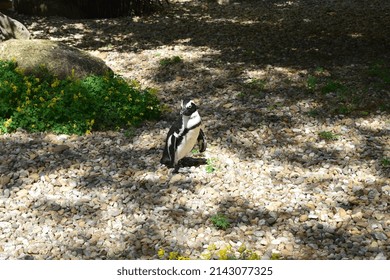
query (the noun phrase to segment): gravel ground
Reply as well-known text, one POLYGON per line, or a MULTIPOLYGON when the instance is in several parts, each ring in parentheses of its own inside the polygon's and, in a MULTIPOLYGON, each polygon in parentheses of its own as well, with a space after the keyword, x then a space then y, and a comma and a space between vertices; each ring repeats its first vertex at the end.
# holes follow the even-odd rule
POLYGON ((210 244, 222 249, 230 244, 235 252, 243 244, 266 259, 276 254, 282 259, 390 259, 390 175, 388 160, 390 156, 390 125, 388 112, 376 109, 367 113, 338 114, 332 109, 338 106, 334 91, 325 94, 307 89, 307 78, 317 72, 319 79, 341 79, 350 88, 367 93, 363 102, 369 107, 371 101, 389 103, 389 87, 373 87, 366 70, 378 60, 390 66, 390 4, 385 1, 238 1, 225 6, 209 1, 177 1, 170 11, 147 17, 76 21, 59 18, 33 18, 17 16, 37 38, 60 40, 88 51, 101 58, 118 73, 129 79, 137 79, 142 86, 156 88, 161 99, 168 109, 161 121, 144 125, 131 131, 111 132, 97 132, 84 136, 32 134, 21 131, 0 137, 0 259, 155 259, 160 248, 196 258, 207 252, 210 244), (205 165, 181 168, 175 175, 159 164, 165 135, 178 110, 179 99, 192 96, 198 103, 209 145, 204 155, 194 155, 212 160, 213 172, 207 173, 205 165), (216 229, 209 219, 219 212, 229 218, 230 226, 226 231, 216 229), (318 134, 323 131, 331 131, 338 139, 324 140, 318 134), (179 62, 161 66, 161 59, 181 57, 179 62))

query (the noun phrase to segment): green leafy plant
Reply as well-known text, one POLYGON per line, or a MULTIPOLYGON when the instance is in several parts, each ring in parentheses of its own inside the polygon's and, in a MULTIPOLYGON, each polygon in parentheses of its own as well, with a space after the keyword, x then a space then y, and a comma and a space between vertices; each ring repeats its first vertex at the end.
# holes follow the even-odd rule
POLYGON ((210 219, 213 225, 218 229, 226 230, 230 225, 230 223, 228 219, 225 215, 221 214, 215 214, 217 215, 213 215, 210 219))
POLYGON ((210 159, 207 159, 206 164, 206 173, 212 173, 217 170, 215 166, 216 162, 216 159, 212 158, 208 158, 210 159))
POLYGON ((137 125, 145 120, 150 120, 159 118, 161 112, 159 102, 154 90, 141 90, 135 83, 129 84, 122 78, 114 75, 92 76, 79 80, 71 76, 66 79, 61 80, 54 76, 44 69, 39 70, 42 75, 25 75, 13 62, 5 61, 0 61, 0 133, 8 133, 20 128, 33 132, 42 131, 50 131, 55 133, 74 134, 87 134, 94 130, 115 130, 137 125))
POLYGON ((182 59, 180 56, 175 56, 168 58, 164 58, 159 61, 160 66, 166 67, 171 65, 178 64, 184 61, 182 59))
POLYGON ((329 141, 337 140, 338 139, 338 135, 333 133, 334 132, 328 131, 322 131, 318 133, 318 134, 320 138, 321 139, 329 141))

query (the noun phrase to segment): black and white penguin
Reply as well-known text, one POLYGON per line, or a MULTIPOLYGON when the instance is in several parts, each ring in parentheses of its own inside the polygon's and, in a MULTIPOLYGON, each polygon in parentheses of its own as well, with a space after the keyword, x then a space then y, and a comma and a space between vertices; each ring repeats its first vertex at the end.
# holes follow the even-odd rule
POLYGON ((198 143, 200 152, 205 152, 207 144, 205 136, 201 128, 201 118, 198 112, 196 104, 191 100, 182 100, 181 105, 181 116, 172 126, 168 132, 166 139, 162 158, 160 162, 170 168, 174 168, 174 173, 178 172, 179 166, 179 161, 190 153, 194 146, 198 143))

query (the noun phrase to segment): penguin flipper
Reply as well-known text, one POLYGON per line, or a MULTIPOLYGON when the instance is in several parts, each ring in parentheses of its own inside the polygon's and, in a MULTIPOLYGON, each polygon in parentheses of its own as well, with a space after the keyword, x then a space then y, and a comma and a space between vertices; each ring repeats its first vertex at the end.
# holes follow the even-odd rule
POLYGON ((168 152, 170 160, 171 167, 174 167, 176 163, 177 164, 175 159, 177 146, 177 139, 173 133, 170 137, 170 139, 168 147, 168 152))
POLYGON ((176 137, 172 134, 167 137, 167 138, 165 147, 163 151, 163 155, 160 161, 163 164, 170 168, 173 168, 175 165, 175 161, 176 141, 176 137))
POLYGON ((204 152, 205 151, 207 147, 207 143, 205 135, 202 129, 200 129, 199 134, 197 139, 198 147, 199 145, 199 150, 200 152, 204 152))

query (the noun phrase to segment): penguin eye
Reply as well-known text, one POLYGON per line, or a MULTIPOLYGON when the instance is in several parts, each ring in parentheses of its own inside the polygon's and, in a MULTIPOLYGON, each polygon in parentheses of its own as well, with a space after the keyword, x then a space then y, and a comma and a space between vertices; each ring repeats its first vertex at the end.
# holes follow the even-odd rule
POLYGON ((194 105, 196 105, 192 102, 190 102, 185 106, 189 109, 193 108, 194 105))

